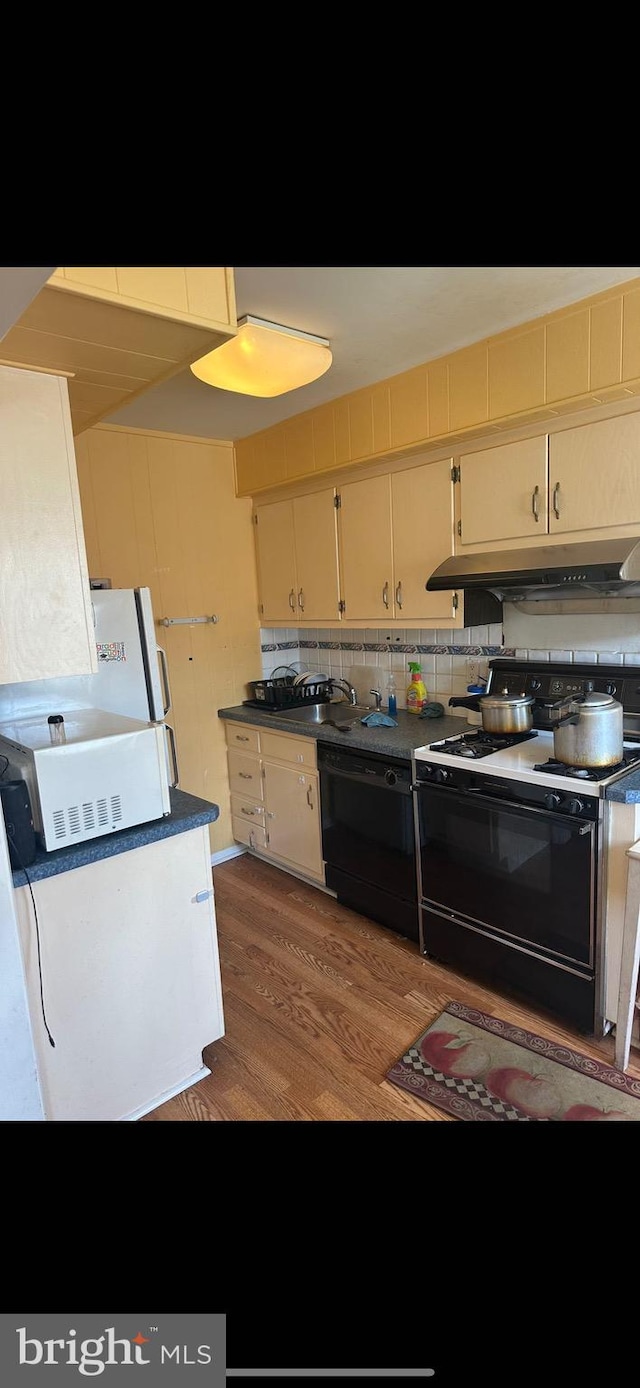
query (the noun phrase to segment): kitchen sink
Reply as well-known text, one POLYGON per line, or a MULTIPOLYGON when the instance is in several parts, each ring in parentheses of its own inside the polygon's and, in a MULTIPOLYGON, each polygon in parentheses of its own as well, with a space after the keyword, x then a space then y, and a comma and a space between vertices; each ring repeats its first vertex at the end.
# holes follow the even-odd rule
POLYGON ((372 712, 371 706, 351 705, 345 702, 327 702, 304 705, 294 708, 279 710, 276 716, 294 722, 321 724, 331 723, 340 724, 350 723, 372 712))

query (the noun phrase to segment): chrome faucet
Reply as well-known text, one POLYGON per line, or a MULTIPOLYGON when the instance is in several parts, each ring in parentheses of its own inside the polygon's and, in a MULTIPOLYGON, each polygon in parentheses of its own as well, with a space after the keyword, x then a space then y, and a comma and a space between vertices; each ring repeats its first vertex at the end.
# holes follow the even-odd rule
POLYGON ((357 704, 358 698, 356 689, 349 681, 336 679, 332 678, 329 682, 331 688, 337 688, 347 695, 350 704, 355 707, 357 704))
POLYGON ((381 711, 382 699, 381 691, 377 688, 373 688, 368 692, 375 697, 375 703, 376 711, 381 711))

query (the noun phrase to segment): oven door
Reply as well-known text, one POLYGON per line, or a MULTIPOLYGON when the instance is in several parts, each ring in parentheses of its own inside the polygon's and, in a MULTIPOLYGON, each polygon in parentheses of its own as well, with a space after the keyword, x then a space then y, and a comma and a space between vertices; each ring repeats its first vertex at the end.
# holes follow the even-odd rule
POLYGON ((462 791, 422 783, 418 791, 422 903, 482 930, 516 947, 530 949, 559 964, 568 961, 594 968, 595 877, 598 825, 539 808, 511 803, 473 789, 462 791))

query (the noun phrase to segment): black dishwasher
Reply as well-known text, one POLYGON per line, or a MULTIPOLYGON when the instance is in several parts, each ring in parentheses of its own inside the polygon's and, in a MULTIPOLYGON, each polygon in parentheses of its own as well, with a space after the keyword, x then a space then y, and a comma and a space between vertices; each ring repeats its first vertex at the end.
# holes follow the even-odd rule
POLYGON ((417 888, 411 764, 400 759, 335 749, 333 745, 318 743, 323 856, 326 864, 326 883, 336 894, 341 903, 413 940, 419 939, 417 888))

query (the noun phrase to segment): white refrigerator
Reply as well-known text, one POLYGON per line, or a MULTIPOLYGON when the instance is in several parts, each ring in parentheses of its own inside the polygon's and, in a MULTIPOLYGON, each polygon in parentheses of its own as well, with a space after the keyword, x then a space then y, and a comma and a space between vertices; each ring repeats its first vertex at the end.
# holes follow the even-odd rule
POLYGON ((167 734, 171 768, 170 783, 175 787, 180 782, 174 728, 165 720, 172 707, 166 655, 157 642, 150 590, 142 587, 134 589, 94 589, 91 594, 98 662, 98 674, 87 678, 95 682, 94 706, 106 711, 145 721, 164 722, 167 734))
POLYGON ((171 700, 166 655, 157 642, 150 590, 146 588, 92 590, 91 599, 98 659, 97 674, 0 686, 0 722, 9 722, 16 718, 93 708, 143 721, 164 723, 166 731, 168 783, 175 787, 179 782, 176 743, 173 727, 166 721, 171 708, 171 700))

